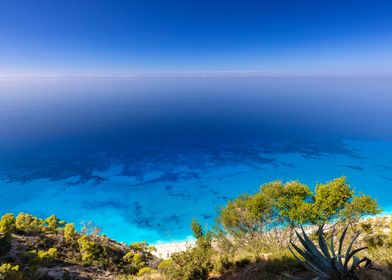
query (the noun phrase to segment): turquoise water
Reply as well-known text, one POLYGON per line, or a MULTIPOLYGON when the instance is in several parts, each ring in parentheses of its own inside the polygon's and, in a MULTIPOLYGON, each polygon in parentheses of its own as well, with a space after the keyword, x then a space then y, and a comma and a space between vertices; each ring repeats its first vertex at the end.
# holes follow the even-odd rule
POLYGON ((56 79, 17 81, 0 81, 0 180, 0 213, 25 211, 43 217, 54 213, 61 218, 79 225, 83 221, 92 221, 110 237, 125 242, 145 240, 154 243, 188 239, 190 235, 189 224, 194 216, 207 226, 213 226, 217 209, 239 193, 257 191, 260 184, 276 179, 289 180, 298 179, 310 185, 344 175, 355 189, 376 197, 384 210, 392 210, 392 111, 392 79, 381 78, 215 78, 82 79, 56 79))

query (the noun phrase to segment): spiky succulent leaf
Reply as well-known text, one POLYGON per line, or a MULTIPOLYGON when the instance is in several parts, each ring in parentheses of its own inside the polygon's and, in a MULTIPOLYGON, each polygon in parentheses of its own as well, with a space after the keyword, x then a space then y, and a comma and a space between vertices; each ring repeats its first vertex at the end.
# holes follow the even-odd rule
POLYGON ((362 247, 357 249, 356 249, 351 252, 345 260, 344 266, 347 271, 347 267, 350 260, 353 256, 359 252, 368 248, 369 247, 362 247))
POLYGON ((324 269, 329 269, 331 266, 329 262, 327 260, 322 254, 313 242, 308 236, 304 230, 302 226, 301 228, 302 232, 302 236, 296 232, 299 239, 302 244, 307 251, 312 255, 313 255, 314 259, 316 259, 324 269))
POLYGON ((292 244, 292 245, 297 252, 303 257, 305 261, 303 261, 289 248, 292 253, 298 261, 306 267, 306 268, 314 273, 319 276, 325 277, 329 276, 327 274, 323 272, 323 268, 324 269, 318 262, 317 264, 317 259, 316 259, 311 256, 310 256, 293 243, 292 244))
POLYGON ((350 257, 349 258, 351 251, 352 253, 352 248, 354 243, 359 236, 360 234, 360 232, 358 232, 353 238, 350 243, 346 251, 345 258, 345 263, 344 267, 347 271, 348 269, 348 264, 350 257))
POLYGON ((320 226, 319 230, 318 228, 318 242, 320 246, 320 248, 322 252, 327 259, 330 259, 331 257, 331 253, 330 255, 329 249, 324 236, 323 231, 324 227, 323 226, 320 226))
POLYGON ((359 257, 355 256, 353 256, 353 262, 352 262, 350 271, 354 270, 354 269, 358 268, 361 262, 365 261, 363 258, 362 261, 359 257))
MULTIPOLYGON (((333 228, 330 243, 330 245, 327 244, 323 230, 323 226, 320 226, 318 230, 318 248, 315 244, 308 236, 303 228, 301 226, 302 234, 295 231, 297 238, 304 248, 302 249, 292 242, 289 248, 291 252, 294 256, 305 268, 314 273, 317 277, 311 280, 344 279, 356 279, 355 271, 363 261, 371 263, 367 258, 360 259, 355 255, 368 247, 364 247, 352 250, 352 248, 360 233, 356 234, 349 244, 344 256, 342 254, 344 241, 347 235, 348 226, 344 229, 339 239, 337 255, 334 246, 335 227, 333 228), (303 260, 295 254, 292 248, 304 259, 303 260), (351 260, 352 260, 350 269, 348 269, 351 260)), ((292 276, 285 274, 289 279, 298 280, 304 280, 301 278, 292 276)), ((364 269, 373 269, 371 264, 364 269)))
POLYGON ((348 228, 348 226, 346 226, 345 229, 344 229, 339 241, 338 258, 339 256, 338 260, 340 265, 343 266, 342 255, 342 251, 344 240, 346 236, 348 228))

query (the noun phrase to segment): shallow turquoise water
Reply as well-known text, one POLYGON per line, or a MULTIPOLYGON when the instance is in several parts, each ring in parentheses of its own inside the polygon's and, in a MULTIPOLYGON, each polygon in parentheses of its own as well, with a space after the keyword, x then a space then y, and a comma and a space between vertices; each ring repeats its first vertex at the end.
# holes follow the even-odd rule
POLYGON ((107 235, 120 241, 146 240, 153 243, 187 239, 190 235, 189 224, 194 216, 208 226, 213 226, 217 209, 239 193, 257 191, 260 184, 276 179, 289 180, 298 179, 310 185, 344 175, 355 189, 376 197, 384 210, 392 210, 392 113, 390 109, 392 98, 392 81, 388 79, 330 78, 206 78, 178 79, 167 79, 113 80, 53 80, 0 82, 0 176, 0 213, 25 211, 44 217, 54 213, 63 219, 79 224, 83 221, 94 221, 107 235))

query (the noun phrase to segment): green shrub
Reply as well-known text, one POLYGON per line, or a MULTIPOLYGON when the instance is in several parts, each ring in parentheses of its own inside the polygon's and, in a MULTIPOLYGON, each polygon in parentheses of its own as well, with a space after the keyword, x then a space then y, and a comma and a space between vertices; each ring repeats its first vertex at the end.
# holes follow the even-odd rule
POLYGON ((39 250, 37 253, 37 257, 42 261, 51 261, 55 259, 58 255, 58 251, 57 248, 51 248, 47 251, 39 250))
POLYGON ((67 243, 70 243, 75 239, 76 235, 75 225, 73 224, 66 224, 64 227, 64 237, 67 243))
POLYGON ((144 242, 134 242, 129 245, 130 250, 134 252, 137 252, 147 257, 151 257, 151 252, 155 251, 157 249, 153 246, 150 246, 147 242, 143 241, 144 242))
POLYGON ((62 224, 62 222, 54 215, 52 215, 45 219, 45 221, 46 225, 49 230, 56 231, 62 224))
POLYGON ((6 214, 1 218, 0 223, 0 256, 5 254, 8 253, 11 248, 12 234, 15 230, 15 219, 13 214, 6 214))
POLYGON ((377 248, 382 247, 388 242, 388 238, 387 234, 382 231, 379 230, 364 238, 365 241, 367 246, 370 248, 377 248))
POLYGON ((173 261, 170 259, 165 259, 160 262, 158 266, 158 270, 164 273, 172 268, 173 264, 173 261))
POLYGON ((144 267, 140 269, 137 274, 138 277, 144 276, 148 274, 150 274, 154 272, 155 272, 157 271, 153 269, 148 267, 144 267))
POLYGON ((0 279, 5 280, 20 280, 24 279, 23 274, 20 270, 18 265, 15 265, 15 266, 9 263, 5 263, 1 265, 0 266, 0 279))
POLYGON ((158 271, 162 274, 168 279, 177 280, 182 279, 181 277, 184 273, 181 271, 179 274, 180 266, 179 261, 177 257, 175 255, 177 254, 178 257, 178 255, 180 253, 176 253, 172 255, 172 257, 174 256, 174 261, 173 258, 164 260, 158 265, 158 271))
POLYGON ((132 274, 136 274, 138 271, 146 266, 146 264, 144 260, 142 255, 138 253, 128 252, 123 258, 123 259, 128 265, 128 272, 132 274))
POLYGON ((134 242, 129 245, 130 249, 137 252, 141 252, 147 250, 148 246, 148 243, 144 241, 142 242, 134 242))
POLYGON ((87 236, 86 235, 82 235, 77 241, 81 255, 82 263, 85 265, 91 265, 96 258, 97 248, 96 244, 87 236))
POLYGON ((204 236, 204 233, 202 227, 198 221, 194 219, 193 218, 191 226, 193 234, 196 239, 198 239, 204 236))
POLYGON ((207 233, 198 238, 194 247, 182 252, 175 253, 171 255, 171 260, 166 262, 162 262, 159 266, 160 271, 164 274, 167 278, 175 280, 203 280, 208 279, 209 274, 213 268, 212 257, 211 234, 207 233))
POLYGON ((2 233, 6 235, 9 234, 13 233, 15 230, 15 219, 13 214, 9 213, 4 215, 3 215, 0 221, 0 233, 2 233))
POLYGON ((229 256, 225 255, 220 255, 215 261, 213 265, 213 271, 216 273, 221 274, 225 272, 233 266, 233 263, 229 256))
POLYGON ((15 222, 16 230, 30 234, 43 232, 42 231, 42 229, 45 223, 43 220, 26 213, 21 212, 16 218, 15 222))

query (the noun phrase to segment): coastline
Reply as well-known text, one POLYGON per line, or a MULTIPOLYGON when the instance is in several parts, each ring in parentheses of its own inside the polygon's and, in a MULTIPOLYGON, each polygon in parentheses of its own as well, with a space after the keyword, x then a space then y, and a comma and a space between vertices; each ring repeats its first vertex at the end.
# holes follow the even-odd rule
POLYGON ((180 241, 178 242, 164 243, 155 245, 153 246, 157 249, 151 253, 153 254, 153 255, 162 259, 168 259, 171 255, 171 254, 184 251, 189 248, 195 245, 195 241, 180 241))
MULTIPOLYGON (((166 259, 170 258, 171 254, 184 251, 191 247, 195 246, 195 240, 189 240, 185 241, 178 241, 166 243, 159 243, 155 245, 152 245, 157 249, 153 252, 152 253, 153 255, 162 259, 166 259)), ((361 221, 368 220, 373 220, 379 218, 387 218, 392 221, 391 211, 383 211, 382 213, 372 216, 367 216, 360 219, 361 221)))

